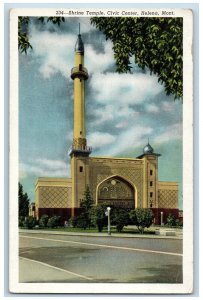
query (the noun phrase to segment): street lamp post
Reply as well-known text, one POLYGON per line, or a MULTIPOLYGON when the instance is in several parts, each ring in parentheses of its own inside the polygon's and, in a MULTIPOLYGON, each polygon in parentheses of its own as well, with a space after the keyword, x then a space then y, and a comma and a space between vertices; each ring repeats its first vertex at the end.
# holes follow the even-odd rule
POLYGON ((108 221, 108 235, 111 235, 110 220, 110 213, 111 207, 107 207, 108 221))
POLYGON ((161 210, 161 226, 165 225, 164 224, 163 219, 163 212, 161 210))

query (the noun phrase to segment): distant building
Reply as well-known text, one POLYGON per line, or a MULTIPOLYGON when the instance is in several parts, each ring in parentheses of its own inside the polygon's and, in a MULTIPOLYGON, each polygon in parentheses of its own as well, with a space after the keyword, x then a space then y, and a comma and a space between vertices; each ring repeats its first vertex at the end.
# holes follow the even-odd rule
POLYGON ((178 186, 177 182, 164 182, 158 181, 158 158, 161 154, 155 153, 153 149, 149 143, 145 146, 141 155, 134 159, 130 158, 94 157, 90 156, 92 149, 87 145, 85 125, 85 94, 84 92, 85 82, 88 78, 88 72, 84 65, 84 46, 80 33, 75 46, 75 66, 71 71, 71 77, 74 82, 74 129, 72 146, 69 152, 71 163, 71 178, 38 178, 36 185, 35 214, 38 220, 44 213, 50 216, 55 215, 59 215, 65 220, 72 216, 79 214, 80 210, 80 201, 83 199, 86 186, 89 185, 96 206, 104 202, 113 207, 120 207, 128 209, 132 209, 140 207, 152 209, 155 217, 155 224, 161 224, 161 214, 164 222, 170 212, 178 218, 179 217, 178 200, 178 186))
POLYGON ((29 215, 30 216, 35 217, 36 216, 35 211, 35 204, 33 201, 31 204, 30 202, 29 209, 29 213, 28 211, 29 215))

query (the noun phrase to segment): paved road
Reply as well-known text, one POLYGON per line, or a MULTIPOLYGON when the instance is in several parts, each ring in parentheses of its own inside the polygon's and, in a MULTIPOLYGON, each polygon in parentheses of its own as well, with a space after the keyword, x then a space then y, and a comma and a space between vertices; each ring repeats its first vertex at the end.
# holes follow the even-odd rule
POLYGON ((20 248, 19 252, 20 258, 20 268, 19 272, 20 282, 107 282, 152 283, 182 283, 182 240, 169 239, 137 238, 94 237, 82 236, 54 235, 46 233, 40 234, 20 233, 20 248))

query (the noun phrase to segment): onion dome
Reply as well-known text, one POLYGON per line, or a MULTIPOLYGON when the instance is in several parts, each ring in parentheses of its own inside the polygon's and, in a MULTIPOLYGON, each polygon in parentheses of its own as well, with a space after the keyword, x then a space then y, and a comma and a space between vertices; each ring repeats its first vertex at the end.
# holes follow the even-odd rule
POLYGON ((136 157, 139 159, 141 159, 148 155, 152 155, 156 157, 162 156, 160 155, 162 154, 154 153, 154 149, 152 147, 149 143, 149 140, 148 143, 143 149, 143 154, 142 154, 136 157))
POLYGON ((143 152, 145 154, 151 154, 155 151, 154 150, 149 143, 144 147, 143 152))

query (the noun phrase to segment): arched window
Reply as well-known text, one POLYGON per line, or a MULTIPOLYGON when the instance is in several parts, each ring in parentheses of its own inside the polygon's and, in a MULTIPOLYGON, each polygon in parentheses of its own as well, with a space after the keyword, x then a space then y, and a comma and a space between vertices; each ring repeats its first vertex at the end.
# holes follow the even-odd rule
POLYGON ((101 183, 98 189, 98 204, 100 204, 104 203, 113 207, 134 209, 135 207, 135 192, 133 186, 128 182, 122 178, 117 176, 109 178, 107 180, 101 183))

